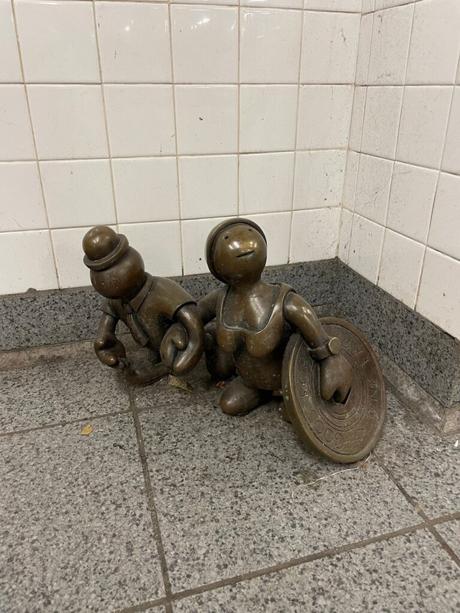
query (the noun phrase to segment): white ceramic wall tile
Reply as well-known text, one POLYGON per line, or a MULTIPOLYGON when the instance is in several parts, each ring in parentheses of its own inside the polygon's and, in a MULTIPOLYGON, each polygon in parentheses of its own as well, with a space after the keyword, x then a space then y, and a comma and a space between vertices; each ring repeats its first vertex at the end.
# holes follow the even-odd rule
POLYGON ((348 263, 348 258, 352 227, 353 214, 348 210, 344 208, 341 214, 339 237, 338 256, 343 262, 348 263))
POLYGON ((11 0, 0 0, 0 58, 2 58, 0 65, 0 82, 18 82, 22 80, 20 63, 14 23, 11 5, 11 0))
POLYGON ((334 11, 361 12, 361 0, 305 0, 305 9, 312 9, 322 11, 334 11))
POLYGON ((369 68, 368 81, 372 84, 403 84, 404 80, 411 30, 414 5, 413 4, 389 10, 382 11, 375 14, 369 68))
POLYGON ((177 143, 179 154, 232 153, 237 151, 238 130, 237 126, 238 96, 237 86, 189 86, 185 85, 175 87, 176 103, 177 143))
POLYGON ((448 126, 444 154, 442 164, 442 169, 448 171, 455 173, 460 174, 460 87, 456 87, 454 93, 448 126))
MULTIPOLYGON (((238 6, 238 0, 200 0, 200 5, 215 5, 234 6, 238 6)), ((196 0, 170 0, 171 4, 175 3, 180 4, 197 4, 196 0)), ((156 2, 157 1, 161 2, 164 0, 151 0, 156 2)), ((145 1, 151 1, 147 0, 145 1)))
POLYGON ((346 13, 306 12, 304 17, 301 68, 301 83, 353 83, 355 76, 356 60, 358 45, 360 22, 359 14, 346 13))
POLYGON ((379 259, 381 251, 384 233, 384 228, 380 225, 366 219, 358 215, 354 215, 349 251, 348 262, 349 266, 357 272, 373 283, 377 282, 379 263, 379 259))
POLYGON ((90 285, 90 272, 83 262, 82 245, 82 239, 90 227, 82 227, 78 228, 71 228, 52 230, 51 233, 57 269, 59 288, 77 287, 81 287, 90 285))
POLYGON ((456 0, 425 0, 415 4, 414 21, 410 47, 407 71, 407 83, 419 84, 424 83, 454 83, 460 48, 460 3, 456 0))
POLYGON ((378 223, 385 223, 388 202, 393 163, 387 160, 366 155, 361 155, 360 159, 357 183, 355 205, 355 211, 360 214, 378 223))
POLYGON ((340 208, 332 208, 298 211, 293 212, 290 252, 290 262, 311 261, 332 258, 336 256, 337 249, 340 217, 340 208))
POLYGON ((403 100, 396 159, 429 167, 439 167, 440 164, 452 93, 452 87, 406 87, 403 100))
POLYGON ((427 249, 421 281, 417 305, 417 311, 460 340, 460 284, 458 280, 460 276, 460 262, 430 249, 427 249))
POLYGON ((0 278, 0 293, 5 294, 12 294, 26 291, 31 288, 38 290, 57 289, 57 280, 50 238, 48 230, 24 232, 0 233, 0 258, 2 262, 14 262, 13 266, 3 266, 0 278))
POLYGON ((177 220, 179 216, 179 210, 176 159, 172 157, 156 158, 120 159, 112 160, 116 205, 119 223, 143 222, 169 220, 177 220))
POLYGON ((362 13, 368 13, 375 10, 375 0, 362 0, 362 13))
POLYGON ((207 237, 210 231, 222 221, 226 218, 204 219, 188 220, 182 222, 182 237, 183 259, 183 266, 184 274, 196 274, 209 272, 206 262, 205 251, 205 246, 207 237))
POLYGON ((31 159, 35 157, 33 141, 27 105, 25 90, 24 85, 0 85, 0 160, 14 160, 31 159))
POLYGON ((96 39, 92 3, 68 0, 64 1, 36 0, 15 0, 15 6, 18 32, 26 80, 30 82, 51 83, 83 83, 99 81, 99 72, 96 39))
POLYGON ((302 16, 302 12, 272 9, 241 9, 240 26, 241 45, 240 50, 240 81, 244 83, 298 83, 298 74, 302 16))
POLYGON ((398 134, 399 123, 403 93, 403 87, 390 87, 368 87, 361 145, 361 151, 371 154, 394 159, 398 134))
POLYGON ((353 211, 355 204, 355 200, 356 188, 359 164, 360 155, 353 151, 348 151, 345 176, 344 181, 342 200, 343 207, 353 211))
POLYGON ((213 217, 213 215, 226 216, 232 216, 237 215, 238 201, 238 159, 236 155, 227 155, 223 156, 203 156, 179 157, 179 170, 181 209, 181 218, 186 219, 213 217))
POLYGON ((427 169, 396 162, 394 166, 389 205, 387 225, 394 230, 421 242, 426 241, 438 175, 437 171, 427 169))
POLYGON ((289 243, 291 220, 291 214, 287 212, 275 213, 253 215, 245 216, 257 223, 263 230, 267 239, 267 266, 287 264, 289 257, 289 243))
POLYGON ((175 81, 181 83, 236 83, 238 79, 238 9, 229 7, 171 6, 172 43, 175 81))
POLYGON ((144 261, 146 271, 157 276, 177 276, 182 274, 180 230, 180 225, 178 221, 165 221, 165 222, 119 225, 119 231, 127 236, 130 244, 141 253, 144 261))
POLYGON ((460 260, 460 176, 458 176, 441 173, 436 194, 432 216, 428 240, 428 244, 435 249, 445 253, 460 260))
POLYGON ((354 94, 352 112, 349 142, 349 146, 350 150, 361 151, 361 145, 365 108, 367 93, 367 87, 355 87, 354 94))
POLYGON ((47 228, 47 220, 42 195, 37 165, 35 162, 19 162, 17 163, 0 163, 0 232, 7 231, 41 228, 47 228))
POLYGON ((132 156, 169 155, 175 154, 174 109, 172 87, 168 85, 104 85, 109 139, 112 155, 117 157, 132 156))
POLYGON ((386 229, 383 247, 378 283, 380 287, 404 303, 411 308, 414 308, 425 249, 424 245, 386 229))
POLYGON ((28 91, 32 121, 37 145, 38 154, 40 159, 53 159, 106 157, 108 152, 101 90, 100 86, 60 85, 29 85, 28 91))
POLYGON ((96 2, 96 18, 98 33, 101 62, 102 77, 105 82, 137 83, 150 82, 171 82, 171 63, 168 8, 166 4, 102 2, 96 2))
POLYGON ((303 0, 241 0, 239 5, 244 6, 264 8, 266 7, 269 8, 285 8, 283 9, 292 8, 296 8, 298 9, 303 7, 303 0))
POLYGON ((346 85, 306 85, 301 87, 299 104, 297 149, 322 149, 345 148, 348 142, 353 96, 353 87, 346 85))
POLYGON ((240 151, 245 152, 270 151, 294 150, 295 144, 296 114, 297 104, 297 87, 289 85, 254 86, 248 85, 242 85, 240 89, 240 151))
POLYGON ((80 160, 78 161, 40 162, 40 168, 50 227, 55 228, 103 224, 112 224, 116 222, 111 180, 110 165, 109 160, 80 160))
POLYGON ((331 151, 320 151, 298 152, 296 156, 294 199, 293 209, 302 209, 341 206, 346 158, 346 151, 331 151))
POLYGON ((372 13, 361 16, 361 20, 358 50, 356 70, 356 77, 355 82, 359 85, 367 84, 370 57, 373 23, 374 16, 372 13))
POLYGON ((294 169, 294 152, 289 153, 257 154, 240 156, 239 170, 240 174, 239 183, 240 201, 239 210, 240 214, 287 211, 291 209, 293 179, 294 169))

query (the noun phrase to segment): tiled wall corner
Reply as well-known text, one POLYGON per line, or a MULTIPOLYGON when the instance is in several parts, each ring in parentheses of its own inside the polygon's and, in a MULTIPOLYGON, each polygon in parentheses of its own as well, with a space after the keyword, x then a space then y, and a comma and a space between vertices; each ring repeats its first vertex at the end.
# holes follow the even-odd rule
POLYGON ((358 272, 454 336, 460 339, 460 60, 460 3, 456 0, 364 0, 360 34, 357 75, 344 189, 339 251, 339 257, 358 272))
MULTIPOLYGON (((82 263, 81 238, 92 224, 108 224, 127 234, 131 243, 142 251, 147 268, 159 276, 205 272, 204 244, 207 233, 221 218, 242 214, 262 223, 269 240, 269 264, 334 257, 337 253, 339 226, 361 16, 361 0, 169 0, 118 1, 109 0, 0 0, 0 254, 10 254, 8 272, 0 277, 0 294, 89 284, 89 275, 82 263)), ((452 153, 445 163, 452 165, 452 153)))

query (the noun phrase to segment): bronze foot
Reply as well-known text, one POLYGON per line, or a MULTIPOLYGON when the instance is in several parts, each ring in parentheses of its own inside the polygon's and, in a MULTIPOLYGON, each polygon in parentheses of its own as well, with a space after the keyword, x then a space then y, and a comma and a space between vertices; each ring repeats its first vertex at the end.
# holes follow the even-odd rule
POLYGON ((239 415, 244 414, 261 405, 268 401, 271 397, 271 392, 248 387, 244 383, 240 376, 238 377, 226 387, 221 396, 220 401, 220 406, 223 412, 230 415, 239 415))

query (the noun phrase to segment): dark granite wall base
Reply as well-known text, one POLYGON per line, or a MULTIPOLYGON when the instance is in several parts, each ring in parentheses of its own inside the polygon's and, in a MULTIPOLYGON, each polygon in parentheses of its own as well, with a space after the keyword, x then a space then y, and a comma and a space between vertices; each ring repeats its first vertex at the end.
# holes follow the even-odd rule
MULTIPOLYGON (((272 267, 266 270, 265 279, 274 282, 282 281, 291 285, 313 305, 322 305, 321 314, 340 314, 361 328, 375 346, 392 360, 447 409, 460 403, 460 342, 444 332, 436 326, 360 276, 338 260, 329 260, 272 267)), ((0 350, 6 350, 93 339, 98 324, 100 299, 90 287, 74 289, 36 292, 0 297, 0 350)), ((198 299, 220 284, 208 274, 184 277, 176 279, 198 299)))

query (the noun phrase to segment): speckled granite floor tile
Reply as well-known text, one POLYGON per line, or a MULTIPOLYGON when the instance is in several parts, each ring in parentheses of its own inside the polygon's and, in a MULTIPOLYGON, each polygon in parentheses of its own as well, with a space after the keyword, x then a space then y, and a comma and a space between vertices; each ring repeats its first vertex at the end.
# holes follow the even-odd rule
POLYGON ((257 569, 418 523, 420 519, 384 471, 371 460, 366 466, 349 468, 323 461, 309 453, 297 440, 290 425, 282 420, 276 405, 270 404, 242 418, 227 417, 215 407, 216 391, 206 392, 196 386, 192 394, 171 388, 164 381, 154 387, 137 391, 136 406, 147 409, 140 414, 166 556, 173 590, 189 588, 257 569))
POLYGON ((443 537, 446 542, 456 554, 460 559, 460 520, 455 520, 436 525, 435 528, 439 534, 443 537))
POLYGON ((421 611, 435 613, 460 610, 460 571, 431 535, 423 531, 370 545, 364 548, 322 559, 202 594, 174 603, 174 613, 218 613, 277 613, 284 611, 304 613, 308 611, 334 613, 364 613, 421 611))
POLYGON ((377 447, 376 451, 394 477, 401 485, 412 499, 432 518, 460 510, 460 445, 457 437, 444 438, 433 431, 414 414, 406 408, 392 395, 388 393, 389 403, 388 417, 383 437, 377 447))
POLYGON ((80 430, 84 422, 0 438, 0 481, 2 490, 0 508, 0 610, 9 613, 31 611, 109 611, 163 596, 163 583, 145 495, 143 475, 138 453, 132 417, 128 415, 92 420, 93 434, 82 437, 80 430))
POLYGON ((0 432, 8 432, 99 415, 125 410, 129 408, 127 392, 116 373, 101 365, 93 354, 86 356, 71 357, 66 359, 44 360, 29 366, 12 370, 0 371, 0 432))

